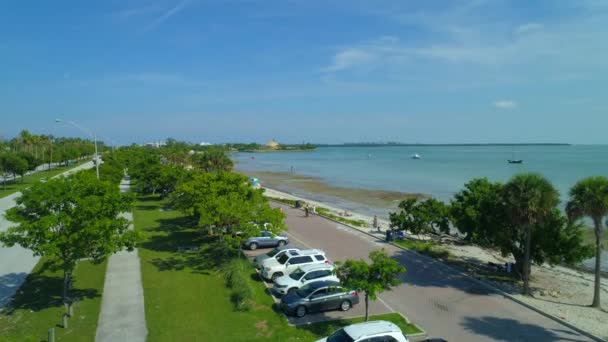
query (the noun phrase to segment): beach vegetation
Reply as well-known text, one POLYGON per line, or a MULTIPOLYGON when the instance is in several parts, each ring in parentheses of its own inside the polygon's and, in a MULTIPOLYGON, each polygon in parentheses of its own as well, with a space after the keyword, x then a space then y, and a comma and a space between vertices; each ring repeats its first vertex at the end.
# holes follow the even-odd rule
POLYGON ((369 315, 369 300, 376 300, 378 294, 393 287, 398 285, 402 281, 398 276, 407 270, 395 260, 390 258, 383 249, 370 252, 369 257, 371 264, 361 259, 359 260, 348 259, 342 263, 337 263, 336 274, 345 287, 355 289, 359 291, 364 291, 365 311, 365 321, 368 321, 369 315))
POLYGON ((363 227, 367 226, 367 223, 363 220, 359 220, 351 219, 341 216, 332 213, 329 209, 322 207, 316 207, 315 209, 318 215, 329 218, 336 221, 349 225, 357 227, 363 227))
POLYGON ((608 215, 608 178, 600 176, 595 177, 588 177, 577 182, 570 191, 570 201, 567 203, 566 210, 570 220, 578 220, 585 216, 590 217, 593 221, 595 237, 595 273, 594 294, 591 306, 599 309, 601 305, 600 297, 601 291, 601 261, 603 241, 604 227, 603 221, 608 215))
POLYGON ((201 153, 196 153, 191 156, 191 162, 192 166, 204 172, 228 172, 232 170, 234 165, 233 161, 227 156, 225 151, 223 148, 214 146, 207 149, 201 153))
POLYGON ((523 174, 514 176, 507 184, 489 182, 487 179, 475 179, 467 183, 464 189, 455 195, 451 203, 450 214, 453 225, 462 233, 468 241, 499 249, 504 256, 511 255, 515 261, 515 271, 524 282, 524 293, 529 294, 530 265, 547 263, 552 264, 564 263, 569 264, 578 262, 590 256, 590 248, 584 243, 584 226, 575 222, 570 222, 557 207, 559 200, 559 195, 548 180, 538 174, 523 174))
POLYGON ((437 235, 443 233, 449 233, 450 222, 449 219, 449 206, 442 202, 433 198, 422 200, 415 198, 409 198, 400 202, 399 207, 400 211, 396 213, 390 213, 390 227, 399 230, 406 230, 414 234, 432 234, 437 235))
POLYGON ((0 234, 0 241, 9 247, 17 245, 30 250, 37 256, 47 257, 47 266, 54 270, 61 270, 63 274, 63 303, 70 303, 70 290, 77 261, 87 258, 94 263, 101 263, 111 254, 126 248, 131 250, 139 239, 138 234, 128 230, 129 221, 118 216, 119 213, 129 211, 133 198, 126 194, 121 194, 116 184, 98 180, 93 173, 83 171, 68 177, 55 178, 44 183, 38 183, 27 189, 23 190, 23 194, 16 200, 17 206, 6 210, 6 218, 16 224, 0 234))

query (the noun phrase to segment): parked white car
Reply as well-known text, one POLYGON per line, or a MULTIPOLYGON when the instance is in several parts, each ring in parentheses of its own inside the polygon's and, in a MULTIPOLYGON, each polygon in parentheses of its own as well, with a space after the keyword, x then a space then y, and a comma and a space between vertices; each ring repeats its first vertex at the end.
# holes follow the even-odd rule
POLYGON ((342 342, 346 341, 351 342, 369 342, 373 341, 384 342, 408 342, 408 340, 403 334, 399 327, 392 323, 387 321, 371 321, 367 322, 354 324, 345 327, 338 330, 328 337, 319 340, 316 342, 342 342))
POLYGON ((297 268, 287 275, 284 275, 275 279, 274 282, 273 290, 277 293, 284 295, 290 292, 294 291, 307 284, 314 281, 326 280, 339 282, 338 278, 334 273, 334 267, 332 264, 313 264, 301 266, 297 268))
POLYGON ((298 255, 300 250, 299 248, 288 247, 283 245, 282 247, 278 247, 272 250, 267 253, 256 256, 253 261, 254 267, 258 268, 262 265, 263 261, 270 258, 279 259, 282 255, 286 254, 293 255, 298 255))
POLYGON ((301 250, 298 255, 293 255, 285 254, 278 259, 270 258, 263 261, 261 269, 261 275, 264 279, 273 281, 279 277, 290 273, 297 268, 305 265, 331 263, 326 257, 323 251, 315 249, 311 249, 309 250, 301 250))

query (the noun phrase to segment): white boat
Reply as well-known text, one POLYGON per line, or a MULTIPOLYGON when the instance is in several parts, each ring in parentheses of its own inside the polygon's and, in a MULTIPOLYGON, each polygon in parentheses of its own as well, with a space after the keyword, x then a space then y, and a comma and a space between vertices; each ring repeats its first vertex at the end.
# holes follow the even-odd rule
POLYGON ((421 159, 421 156, 418 154, 416 153, 412 155, 411 158, 414 159, 421 159))

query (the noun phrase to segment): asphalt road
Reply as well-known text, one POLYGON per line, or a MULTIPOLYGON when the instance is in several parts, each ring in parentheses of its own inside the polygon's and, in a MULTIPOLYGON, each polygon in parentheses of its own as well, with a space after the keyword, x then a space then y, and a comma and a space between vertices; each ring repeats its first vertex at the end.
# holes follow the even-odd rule
POLYGON ((400 312, 416 324, 425 329, 430 337, 440 337, 452 341, 590 341, 589 338, 559 323, 496 293, 490 292, 456 270, 436 261, 409 251, 405 251, 384 242, 345 226, 317 216, 305 217, 302 211, 278 204, 273 205, 282 207, 287 216, 286 222, 291 243, 324 250, 332 261, 342 261, 348 258, 361 258, 366 259, 370 251, 383 248, 406 267, 407 272, 401 276, 403 283, 390 291, 385 292, 379 297, 390 309, 400 312))
MULTIPOLYGON (((21 285, 38 261, 39 257, 33 256, 32 252, 19 246, 15 246, 8 248, 0 245, 0 308, 4 307, 10 300, 10 299, 21 285)), ((0 231, 4 231, 13 224, 5 219, 4 214, 6 210, 16 205, 15 199, 22 194, 18 192, 0 199, 0 231)), ((89 162, 69 170, 60 175, 64 175, 73 173, 83 169, 88 169, 94 166, 92 162, 89 162)))

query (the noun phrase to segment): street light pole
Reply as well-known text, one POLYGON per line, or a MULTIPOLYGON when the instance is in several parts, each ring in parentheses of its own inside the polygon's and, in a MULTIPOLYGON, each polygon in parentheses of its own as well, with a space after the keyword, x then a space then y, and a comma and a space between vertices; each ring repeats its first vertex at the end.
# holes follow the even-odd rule
POLYGON ((61 119, 55 119, 55 122, 60 123, 67 123, 79 129, 94 138, 95 154, 94 160, 95 162, 97 179, 99 179, 99 161, 97 143, 96 134, 92 133, 88 130, 71 121, 65 121, 61 119))

